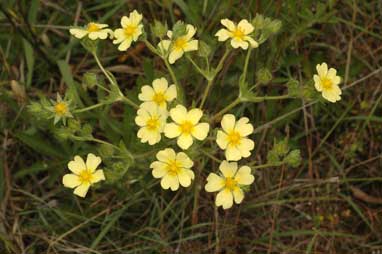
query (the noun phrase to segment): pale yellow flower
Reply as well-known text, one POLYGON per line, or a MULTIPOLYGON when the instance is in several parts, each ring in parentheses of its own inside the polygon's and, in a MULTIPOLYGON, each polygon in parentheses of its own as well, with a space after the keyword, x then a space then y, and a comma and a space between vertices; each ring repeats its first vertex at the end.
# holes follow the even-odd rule
POLYGON ((66 121, 66 118, 72 118, 73 116, 70 111, 70 102, 62 99, 62 97, 57 92, 57 97, 56 101, 51 100, 52 106, 47 109, 53 113, 52 117, 54 118, 54 124, 58 123, 61 119, 64 123, 65 125, 66 121))
POLYGON ((171 102, 173 100, 177 97, 177 92, 175 84, 168 86, 168 81, 164 78, 157 78, 159 79, 155 79, 152 83, 152 87, 148 85, 146 85, 141 88, 141 92, 138 96, 139 99, 144 102, 153 102, 158 106, 165 109, 167 108, 167 102, 171 102))
POLYGON ((314 84, 317 91, 322 92, 322 97, 331 102, 335 102, 341 100, 341 99, 340 95, 343 93, 339 87, 340 81, 341 83, 341 78, 335 74, 337 74, 337 73, 336 69, 332 68, 331 67, 328 71, 328 67, 326 63, 325 62, 320 65, 319 63, 316 67, 316 68, 318 75, 314 75, 314 84))
POLYGON ((193 143, 193 137, 200 141, 205 139, 207 137, 209 130, 209 123, 199 123, 200 120, 203 114, 202 110, 196 108, 189 111, 182 105, 177 105, 176 107, 170 110, 170 115, 172 119, 176 123, 169 123, 165 125, 164 132, 166 137, 170 138, 174 138, 178 137, 177 142, 178 146, 184 150, 188 149, 193 143))
POLYGON ((159 42, 158 46, 162 52, 169 51, 169 54, 168 59, 170 64, 176 63, 175 62, 175 61, 182 57, 185 52, 193 51, 198 50, 198 40, 193 39, 193 35, 194 36, 196 32, 196 27, 195 29, 193 25, 187 24, 186 27, 186 31, 187 31, 186 35, 180 37, 175 39, 174 41, 172 38, 172 31, 168 31, 167 34, 170 40, 163 40, 159 42))
POLYGON ((219 169, 222 175, 218 175, 214 173, 210 173, 207 179, 207 183, 205 186, 205 190, 208 192, 219 192, 216 197, 215 202, 216 206, 221 206, 225 209, 231 208, 234 200, 237 205, 241 203, 244 197, 244 193, 241 187, 243 186, 252 184, 254 181, 254 177, 251 173, 251 169, 247 166, 243 166, 238 169, 238 166, 236 162, 230 162, 224 161, 220 164, 219 169))
POLYGON ((234 48, 238 48, 240 47, 245 50, 250 46, 253 48, 257 48, 259 45, 250 35, 254 30, 254 26, 245 19, 242 19, 237 25, 229 19, 222 19, 220 23, 228 29, 222 28, 214 35, 218 37, 218 41, 225 41, 231 37, 231 46, 234 48))
POLYGON ((69 161, 68 166, 69 170, 74 174, 68 174, 64 175, 62 181, 64 186, 70 188, 74 188, 74 194, 81 197, 85 197, 88 191, 89 187, 93 184, 105 179, 104 173, 102 169, 96 170, 99 165, 102 161, 100 157, 98 157, 91 153, 90 152, 87 156, 86 164, 80 156, 75 156, 73 161, 69 161))
POLYGON ((113 34, 112 30, 107 28, 109 26, 106 24, 102 24, 91 22, 84 27, 72 28, 69 30, 71 34, 75 37, 79 39, 81 39, 87 36, 92 40, 101 39, 105 39, 110 35, 111 38, 113 34))
POLYGON ((246 137, 253 133, 253 126, 249 123, 249 119, 247 117, 243 117, 236 121, 235 116, 231 114, 227 114, 222 117, 221 125, 223 130, 218 130, 217 135, 217 143, 219 147, 225 151, 225 156, 228 161, 239 161, 242 157, 246 158, 250 156, 251 152, 254 148, 254 141, 246 137))
POLYGON ((181 152, 176 154, 174 150, 170 148, 168 148, 157 152, 156 158, 159 160, 151 163, 150 168, 152 168, 152 175, 156 178, 161 178, 161 185, 163 189, 170 189, 175 192, 179 187, 179 185, 186 187, 190 186, 191 182, 194 178, 194 172, 190 169, 193 165, 193 162, 185 153, 181 152))
POLYGON ((121 24, 122 28, 119 28, 114 31, 114 34, 115 40, 113 40, 113 44, 120 44, 118 48, 118 50, 123 51, 127 50, 131 45, 131 43, 137 41, 139 37, 143 32, 143 27, 142 20, 143 16, 135 10, 129 14, 129 17, 125 16, 123 16, 121 20, 121 24))
POLYGON ((137 115, 135 119, 136 124, 141 127, 136 135, 140 138, 142 143, 148 142, 151 146, 157 143, 161 140, 161 134, 164 128, 168 114, 167 110, 159 107, 154 103, 145 103, 141 105, 137 112, 137 115))

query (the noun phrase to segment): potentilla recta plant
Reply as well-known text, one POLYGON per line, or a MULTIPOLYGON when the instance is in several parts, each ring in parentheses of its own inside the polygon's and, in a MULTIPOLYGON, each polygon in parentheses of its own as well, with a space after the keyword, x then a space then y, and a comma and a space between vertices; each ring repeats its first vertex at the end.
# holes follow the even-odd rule
POLYGON ((256 72, 255 84, 250 84, 248 77, 249 62, 255 57, 265 43, 281 29, 281 22, 258 14, 252 19, 223 18, 209 36, 216 39, 213 44, 199 39, 205 37, 207 31, 202 31, 195 25, 178 21, 170 27, 158 21, 148 22, 139 11, 134 10, 121 17, 119 27, 114 28, 109 25, 92 21, 80 27, 71 27, 70 33, 90 54, 97 64, 101 74, 90 72, 84 74, 82 92, 87 93, 89 98, 94 91, 103 95, 96 103, 81 100, 75 88, 68 87, 66 94, 60 95, 50 102, 45 99, 30 104, 30 112, 53 120, 55 134, 60 138, 72 140, 74 142, 91 142, 92 146, 76 153, 66 166, 71 174, 63 174, 62 180, 63 186, 73 189, 74 194, 85 198, 90 187, 94 185, 96 192, 102 192, 102 188, 96 189, 104 184, 111 184, 129 180, 128 167, 134 167, 137 158, 143 158, 148 162, 142 175, 150 172, 158 189, 163 188, 166 192, 189 191, 197 181, 216 206, 225 209, 244 202, 252 185, 256 183, 256 169, 285 165, 292 168, 299 166, 301 159, 300 150, 289 148, 288 138, 274 142, 273 148, 269 152, 265 162, 259 163, 253 152, 264 148, 256 146, 258 142, 254 137, 258 127, 256 121, 245 111, 232 111, 239 104, 256 104, 268 100, 275 101, 301 99, 314 102, 333 103, 341 99, 340 79, 335 68, 329 68, 326 63, 317 63, 316 70, 312 70, 312 76, 306 79, 306 85, 301 86, 294 79, 287 82, 284 94, 267 96, 259 92, 258 85, 269 83, 276 74, 263 67, 256 72), (134 89, 122 89, 113 73, 105 68, 99 55, 100 46, 114 47, 120 55, 139 44, 144 44, 152 59, 160 59, 165 72, 154 72, 150 81, 139 85, 134 89), (134 114, 133 121, 124 124, 132 124, 131 131, 140 144, 123 140, 112 142, 105 138, 96 138, 103 135, 95 134, 94 126, 81 115, 117 103, 124 103, 134 114), (232 93, 237 95, 235 100, 231 101, 223 95, 220 100, 226 102, 224 107, 218 108, 208 103, 209 98, 216 93, 219 77, 223 70, 227 70, 232 62, 244 55, 241 61, 242 71, 239 78, 232 79, 232 93), (193 80, 202 80, 202 89, 189 92, 185 89, 177 67, 185 64, 193 68, 193 80), (141 154, 134 154, 135 145, 145 151, 141 154), (86 161, 81 158, 88 154, 86 161), (108 166, 107 161, 115 166, 108 166))

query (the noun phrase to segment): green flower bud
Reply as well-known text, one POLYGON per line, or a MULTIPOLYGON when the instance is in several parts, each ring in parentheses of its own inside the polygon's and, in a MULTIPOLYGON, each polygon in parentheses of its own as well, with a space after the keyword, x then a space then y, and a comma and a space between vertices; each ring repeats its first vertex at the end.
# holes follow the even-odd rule
POLYGON ((83 75, 82 82, 82 84, 85 90, 87 89, 91 89, 95 87, 97 83, 97 75, 95 73, 87 72, 83 75))
POLYGON ((123 178, 126 173, 127 172, 130 165, 127 164, 122 162, 116 162, 112 164, 111 165, 111 166, 104 170, 105 178, 106 178, 106 182, 111 183, 115 183, 123 178))
POLYGON ((178 38, 187 34, 187 31, 186 26, 183 22, 179 21, 174 24, 172 32, 172 40, 174 40, 178 38))
POLYGON ((267 84, 271 81, 273 77, 272 74, 268 68, 260 68, 256 73, 257 82, 259 82, 261 84, 267 84))
POLYGON ((300 165, 301 161, 301 157, 300 150, 298 149, 294 149, 296 150, 292 150, 284 159, 284 162, 288 165, 294 168, 298 167, 300 165))
POLYGON ((86 37, 82 39, 81 38, 80 42, 85 49, 91 53, 95 53, 97 49, 98 41, 99 40, 92 40, 87 37, 86 37))
POLYGON ((211 49, 209 45, 203 41, 199 40, 199 45, 198 52, 197 52, 200 57, 208 57, 210 55, 211 51, 211 49))
POLYGON ((152 31, 155 36, 161 39, 162 38, 165 36, 168 30, 167 24, 164 24, 157 20, 154 20, 154 25, 151 26, 152 31))

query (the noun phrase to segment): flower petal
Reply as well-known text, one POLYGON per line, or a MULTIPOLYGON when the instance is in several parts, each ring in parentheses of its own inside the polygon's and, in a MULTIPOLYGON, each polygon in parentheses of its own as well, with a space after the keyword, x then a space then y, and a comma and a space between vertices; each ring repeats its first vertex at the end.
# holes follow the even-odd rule
POLYGON ((193 167, 194 163, 193 162, 184 152, 181 152, 176 155, 176 159, 177 163, 179 163, 182 168, 189 168, 193 167))
POLYGON ((172 175, 168 174, 164 176, 161 181, 161 185, 163 189, 167 189, 171 188, 172 191, 176 191, 179 187, 179 181, 177 177, 177 176, 172 175))
POLYGON ((247 21, 249 20, 243 19, 238 23, 238 26, 237 26, 240 30, 244 32, 245 35, 247 35, 253 32, 254 28, 252 24, 247 21))
POLYGON ((236 29, 236 25, 231 20, 227 19, 222 19, 221 22, 221 24, 227 28, 228 28, 229 31, 234 31, 236 29))
POLYGON ((99 157, 94 155, 95 154, 89 153, 87 157, 86 165, 87 169, 91 172, 94 172, 98 166, 102 161, 103 160, 99 157))
POLYGON ((171 148, 167 148, 165 149, 160 151, 156 154, 156 158, 160 161, 166 163, 170 160, 174 160, 176 159, 176 155, 175 151, 171 148))
POLYGON ((190 186, 191 184, 191 178, 188 172, 189 171, 184 169, 182 170, 178 173, 178 180, 181 186, 186 187, 190 186))
POLYGON ((244 39, 245 40, 249 42, 252 48, 257 48, 259 46, 258 42, 253 39, 253 38, 249 36, 245 36, 244 39))
POLYGON ((187 118, 187 110, 184 106, 180 105, 177 105, 176 107, 170 110, 170 115, 173 121, 179 124, 182 124, 185 120, 189 120, 187 118))
POLYGON ((164 133, 167 138, 173 138, 177 137, 181 135, 181 130, 179 126, 177 124, 173 123, 169 123, 165 125, 164 129, 164 133))
POLYGON ((185 37, 186 37, 187 41, 191 39, 195 34, 196 32, 196 28, 193 26, 189 24, 188 25, 187 23, 186 28, 187 33, 185 37))
POLYGON ((164 94, 166 91, 168 87, 168 83, 166 79, 162 77, 162 78, 155 79, 152 84, 154 89, 155 93, 160 93, 164 94))
POLYGON ((234 38, 234 39, 231 40, 231 46, 236 49, 236 48, 240 48, 239 47, 245 50, 248 49, 248 42, 247 42, 243 40, 239 40, 234 38))
POLYGON ((192 136, 201 141, 205 139, 207 137, 209 130, 209 124, 207 123, 202 123, 195 125, 192 132, 192 136))
POLYGON ((225 160, 219 165, 219 169, 222 173, 225 178, 232 177, 234 177, 235 173, 236 173, 237 169, 238 166, 236 162, 231 162, 231 163, 225 160))
POLYGON ((225 186, 225 182, 224 178, 223 178, 218 175, 214 173, 210 173, 207 178, 207 183, 205 186, 205 190, 208 192, 215 192, 220 190, 225 186))
POLYGON ((322 90, 321 80, 319 76, 315 74, 313 77, 314 81, 314 85, 317 91, 321 92, 322 90))
POLYGON ((103 170, 99 169, 101 170, 96 170, 92 175, 92 179, 91 183, 94 184, 92 183, 96 183, 100 181, 105 180, 105 176, 103 170))
POLYGON ((233 204, 233 196, 230 190, 226 188, 225 188, 217 194, 215 203, 217 207, 218 206, 222 206, 224 210, 225 209, 231 208, 233 204))
POLYGON ((88 33, 88 31, 84 29, 78 28, 72 28, 69 30, 70 34, 71 34, 75 37, 79 39, 81 39, 87 35, 88 33))
POLYGON ((234 129, 236 121, 235 116, 232 114, 225 114, 222 119, 221 122, 221 126, 223 130, 227 133, 229 133, 234 129))
POLYGON ((247 166, 243 166, 239 168, 239 169, 236 173, 235 177, 234 178, 240 186, 241 185, 249 185, 253 183, 255 178, 254 177, 251 173, 251 168, 247 166))
POLYGON ((251 152, 254 148, 254 144, 255 145, 253 140, 247 138, 243 138, 240 140, 240 144, 236 146, 236 149, 239 150, 240 153, 242 157, 246 158, 250 156, 251 152))
POLYGON ((225 153, 226 159, 229 161, 237 161, 241 159, 242 157, 240 150, 235 146, 227 146, 225 153))
POLYGON ((75 156, 73 161, 70 161, 68 164, 68 166, 69 170, 78 175, 79 175, 81 171, 86 169, 86 166, 84 160, 79 156, 75 156))
POLYGON ((146 85, 141 88, 141 92, 138 96, 139 100, 144 101, 150 101, 152 100, 154 95, 155 95, 154 89, 150 86, 146 85))
POLYGON ((222 131, 220 130, 219 129, 217 133, 217 137, 216 141, 219 147, 224 150, 225 149, 227 148, 228 142, 228 135, 222 131))
POLYGON ((158 161, 153 161, 155 162, 151 163, 150 168, 152 168, 152 174, 154 178, 161 178, 165 175, 166 175, 168 171, 167 168, 168 165, 166 163, 158 161))
POLYGON ((326 63, 325 62, 320 65, 319 63, 316 67, 317 72, 320 77, 325 77, 327 75, 328 67, 326 63))
POLYGON ((241 188, 237 187, 233 190, 233 194, 234 200, 236 204, 240 204, 244 198, 244 194, 241 188))
POLYGON ((74 194, 83 198, 85 197, 87 193, 90 186, 90 184, 88 183, 84 183, 75 188, 74 192, 73 192, 74 194))
POLYGON ((165 93, 166 102, 167 101, 169 102, 173 100, 177 97, 177 92, 176 87, 175 85, 170 85, 165 93))
POLYGON ((177 142, 178 146, 184 150, 188 149, 193 143, 193 139, 191 135, 187 134, 183 134, 178 137, 177 142))
POLYGON ((218 41, 225 41, 229 38, 231 37, 231 32, 230 32, 226 29, 220 29, 215 35, 217 38, 218 36, 218 41))
POLYGON ((81 180, 80 180, 79 176, 78 176, 74 174, 65 174, 63 177, 62 182, 65 187, 70 188, 74 188, 80 185, 81 184, 81 180))
POLYGON ((174 64, 176 60, 177 60, 183 56, 184 52, 182 49, 175 49, 171 50, 171 51, 169 55, 169 62, 170 64, 174 64))
POLYGON ((187 114, 187 117, 186 117, 188 121, 189 121, 194 125, 198 123, 201 118, 203 114, 203 111, 197 108, 193 108, 195 109, 191 109, 187 114))
POLYGON ((122 42, 118 47, 118 50, 121 51, 125 51, 129 48, 130 48, 132 41, 132 39, 130 38, 128 38, 123 41, 122 42))
POLYGON ((248 136, 249 135, 253 133, 253 128, 252 124, 249 123, 249 119, 246 117, 242 117, 236 122, 235 127, 235 131, 239 132, 242 137, 248 136))
POLYGON ((186 52, 198 50, 198 40, 192 40, 188 42, 187 42, 183 49, 186 52))

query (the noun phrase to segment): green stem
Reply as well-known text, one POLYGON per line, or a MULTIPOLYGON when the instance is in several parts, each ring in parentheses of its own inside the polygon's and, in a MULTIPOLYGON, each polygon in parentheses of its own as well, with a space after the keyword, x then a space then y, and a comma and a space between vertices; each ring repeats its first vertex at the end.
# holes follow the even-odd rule
POLYGON ((80 113, 94 109, 102 106, 107 104, 109 103, 102 102, 100 103, 98 103, 94 105, 80 109, 74 111, 73 113, 80 113))
POLYGON ((158 53, 157 49, 147 40, 144 40, 144 42, 148 49, 153 53, 159 56, 162 56, 158 53))
POLYGON ((245 82, 246 79, 248 66, 251 53, 252 49, 253 48, 249 47, 246 57, 244 66, 243 73, 240 79, 240 83, 245 82))
POLYGON ((285 163, 281 162, 278 162, 276 163, 268 163, 260 165, 255 166, 251 166, 251 163, 250 165, 252 170, 265 168, 274 167, 280 166, 285 163))
POLYGON ((212 122, 217 119, 222 115, 237 105, 241 102, 240 98, 238 98, 236 99, 223 109, 217 113, 213 116, 211 122, 212 122))
POLYGON ((121 99, 128 104, 136 109, 139 109, 139 106, 127 97, 123 95, 122 95, 121 99))
POLYGON ((122 101, 124 101, 131 106, 137 109, 139 108, 139 106, 131 100, 125 96, 123 94, 120 90, 118 86, 113 79, 107 72, 104 68, 99 59, 96 53, 94 51, 93 55, 97 63, 97 64, 101 70, 107 78, 109 81, 111 85, 112 85, 119 89, 118 90, 120 94, 122 101))
POLYGON ((176 87, 178 96, 181 98, 180 102, 181 100, 182 102, 182 95, 183 97, 182 93, 181 88, 180 90, 179 84, 176 77, 174 72, 172 68, 167 59, 168 58, 165 58, 163 59, 168 70, 172 79, 172 80, 174 83, 176 87))
POLYGON ((207 77, 204 71, 202 70, 201 69, 193 60, 188 54, 186 54, 186 58, 190 61, 197 71, 201 74, 207 79, 209 79, 208 75, 207 77))
POLYGON ((220 60, 214 72, 213 73, 212 77, 205 78, 208 80, 208 83, 204 92, 202 98, 200 106, 201 110, 202 109, 208 96, 210 90, 213 84, 213 82, 215 78, 222 68, 225 60, 227 57, 229 53, 229 49, 226 49, 226 50, 223 56, 220 60))
POLYGON ((292 98, 288 95, 281 95, 279 96, 265 96, 255 97, 251 99, 249 99, 249 101, 256 102, 261 102, 267 100, 276 100, 287 99, 292 98))
POLYGON ((112 85, 116 85, 113 79, 112 79, 104 68, 99 59, 96 53, 94 51, 93 56, 95 59, 97 63, 97 64, 106 77, 112 85))

